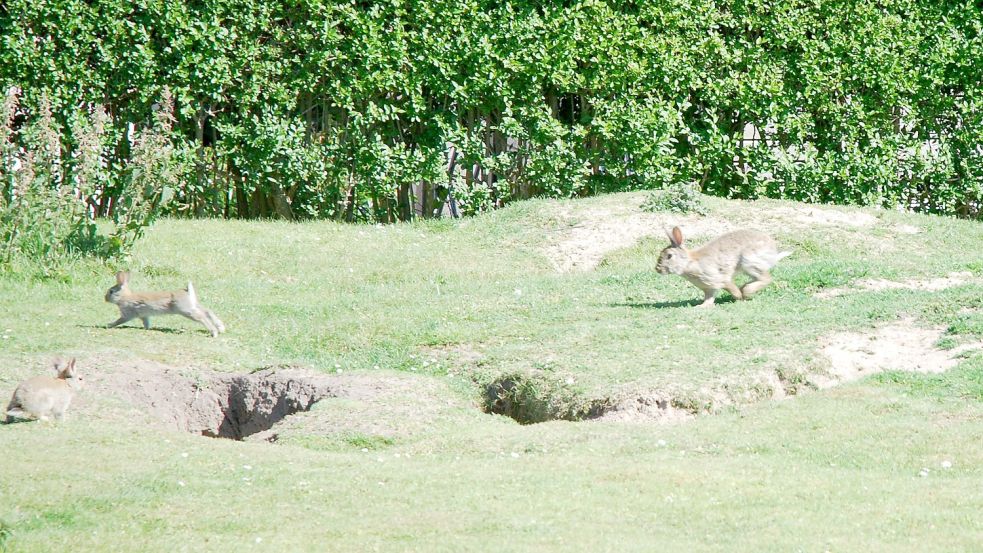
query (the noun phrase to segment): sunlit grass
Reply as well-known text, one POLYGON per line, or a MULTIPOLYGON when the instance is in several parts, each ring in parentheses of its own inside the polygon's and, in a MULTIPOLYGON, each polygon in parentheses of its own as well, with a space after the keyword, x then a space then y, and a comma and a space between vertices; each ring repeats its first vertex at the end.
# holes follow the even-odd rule
MULTIPOLYGON (((161 220, 127 261, 136 290, 181 288, 192 279, 202 302, 221 317, 230 330, 215 340, 192 321, 176 317, 154 319, 152 328, 103 328, 118 312, 102 299, 116 268, 81 262, 59 280, 0 279, 0 392, 6 394, 55 354, 76 355, 86 371, 99 371, 93 360, 114 356, 151 359, 189 370, 245 371, 268 365, 296 362, 324 372, 404 374, 421 382, 445 381, 446 398, 421 394, 406 401, 434 401, 452 406, 410 435, 345 431, 331 437, 294 430, 277 444, 222 441, 161 430, 118 415, 98 416, 104 398, 82 395, 89 408, 62 424, 0 425, 0 551, 71 551, 386 550, 457 551, 503 546, 516 550, 971 551, 983 540, 983 439, 983 355, 970 352, 959 366, 943 376, 888 373, 854 384, 787 400, 738 405, 677 425, 552 422, 526 426, 479 412, 482 385, 505 374, 544 376, 532 384, 561 403, 666 389, 685 399, 725 382, 736 388, 763 373, 823 370, 817 340, 828 332, 866 329, 903 316, 946 328, 950 347, 983 337, 983 286, 971 283, 936 292, 903 290, 851 293, 822 301, 812 294, 863 278, 920 279, 964 270, 983 278, 983 224, 871 210, 878 223, 871 227, 797 224, 771 231, 780 243, 796 252, 773 271, 777 282, 750 302, 724 302, 708 312, 690 307, 700 292, 680 278, 654 274, 661 237, 610 252, 597 269, 556 274, 542 250, 565 223, 555 217, 557 202, 530 201, 475 219, 376 227, 313 223, 161 220), (917 235, 891 230, 902 224, 917 227, 917 235)), ((710 215, 740 226, 755 226, 770 208, 802 207, 782 202, 731 202, 707 198, 710 215)), ((626 194, 565 203, 575 214, 597 205, 640 204, 645 195, 626 194)), ((354 410, 359 406, 332 399, 322 409, 354 410)), ((393 413, 367 410, 362 416, 392 417, 393 413)))

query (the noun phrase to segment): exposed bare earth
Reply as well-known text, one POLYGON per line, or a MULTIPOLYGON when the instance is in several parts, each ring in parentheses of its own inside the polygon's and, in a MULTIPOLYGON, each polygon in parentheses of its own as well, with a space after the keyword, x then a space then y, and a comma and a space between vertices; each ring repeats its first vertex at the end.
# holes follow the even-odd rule
POLYGON ((814 379, 815 384, 822 388, 853 380, 887 370, 927 373, 942 373, 959 363, 959 355, 969 351, 983 348, 983 343, 966 344, 949 350, 939 350, 935 345, 945 332, 944 327, 919 327, 910 319, 904 319, 866 333, 837 333, 824 337, 820 342, 820 351, 830 362, 829 374, 826 378, 819 376, 814 379))
POLYGON ((745 377, 743 382, 723 381, 692 393, 680 394, 655 391, 626 393, 614 399, 598 420, 626 422, 656 422, 671 423, 689 419, 697 412, 714 412, 726 407, 743 405, 763 399, 780 399, 795 395, 809 388, 824 389, 889 370, 925 373, 942 373, 958 364, 962 355, 970 351, 983 349, 983 342, 965 344, 949 350, 937 349, 936 344, 945 333, 944 327, 919 327, 910 319, 904 319, 867 332, 845 332, 828 335, 819 339, 819 353, 830 362, 825 370, 818 367, 802 375, 802 382, 794 383, 783 380, 778 372, 767 372, 756 377, 745 377))
MULTIPOLYGON (((461 419, 477 413, 476 406, 448 388, 443 379, 400 373, 326 374, 300 367, 272 367, 248 373, 231 374, 192 367, 184 369, 142 359, 119 360, 107 357, 86 359, 83 365, 99 368, 88 375, 88 388, 77 400, 78 411, 104 417, 143 418, 162 427, 208 435, 270 441, 289 436, 342 436, 347 435, 403 437, 422 432, 439 420, 461 419)), ((793 378, 786 373, 794 362, 774 353, 776 368, 711 384, 697 391, 623 389, 599 400, 598 420, 629 422, 672 422, 689 419, 696 414, 770 398, 782 399, 808 388, 825 388, 884 371, 942 372, 954 366, 966 351, 983 348, 983 343, 965 345, 945 351, 935 348, 945 329, 938 327, 920 327, 906 318, 864 333, 842 332, 819 338, 818 351, 829 363, 827 367, 805 367, 793 378)), ((644 212, 631 202, 596 201, 564 207, 557 215, 559 226, 543 249, 557 272, 594 269, 609 252, 629 247, 646 237, 660 237, 671 226, 682 226, 687 239, 699 243, 734 229, 752 226, 769 232, 822 225, 852 231, 882 224, 880 219, 870 214, 812 207, 773 206, 751 202, 732 223, 715 217, 644 212)), ((968 272, 955 272, 944 277, 898 281, 867 279, 855 281, 851 287, 824 290, 815 296, 824 299, 855 292, 897 289, 935 291, 983 280, 968 272)), ((481 349, 464 344, 420 349, 422 365, 447 366, 449 376, 462 376, 486 362, 481 349)), ((890 229, 905 235, 921 231, 912 225, 896 225, 890 229)))
POLYGON ((315 435, 363 434, 391 436, 409 435, 431 424, 447 408, 474 411, 473 407, 444 387, 442 382, 430 378, 391 373, 359 374, 326 374, 301 367, 272 367, 248 373, 226 373, 204 370, 186 370, 143 359, 118 360, 90 358, 82 360, 85 366, 99 368, 87 374, 87 386, 77 401, 78 411, 105 418, 122 417, 141 420, 162 427, 206 435, 240 439, 269 440, 302 428, 304 434, 315 435))
MULTIPOLYGON (((395 373, 327 374, 300 367, 273 367, 247 373, 224 373, 199 369, 182 369, 143 359, 86 358, 83 365, 100 368, 87 374, 88 386, 76 402, 80 414, 102 418, 124 417, 146 421, 169 429, 240 439, 274 441, 289 436, 379 436, 388 439, 407 437, 426 431, 438 421, 456 419, 462 422, 478 414, 477 406, 450 390, 440 378, 395 373)), ((866 332, 839 332, 819 338, 818 351, 828 362, 828 366, 807 368, 793 382, 779 369, 719 382, 692 392, 626 389, 598 401, 604 405, 596 420, 647 423, 669 423, 687 420, 696 415, 766 399, 780 399, 795 395, 808 388, 823 389, 888 370, 935 373, 953 368, 965 352, 983 349, 983 341, 942 351, 935 346, 946 330, 941 327, 920 327, 912 319, 903 319, 866 332)), ((426 350, 427 356, 463 372, 481 363, 483 355, 467 344, 426 350)))
MULTIPOLYGON (((673 213, 651 213, 642 211, 636 204, 622 202, 616 203, 608 201, 566 207, 557 213, 560 228, 550 236, 544 248, 547 258, 558 273, 596 268, 607 253, 632 246, 645 237, 662 237, 667 229, 677 226, 681 227, 687 240, 692 239, 697 243, 704 242, 721 234, 744 227, 755 228, 769 232, 798 228, 825 226, 853 229, 871 227, 881 223, 875 216, 859 211, 854 212, 814 207, 798 207, 772 206, 748 201, 742 221, 733 222, 714 217, 706 217, 673 213)), ((909 225, 894 229, 901 233, 918 233, 918 228, 909 225)))
POLYGON ((597 420, 629 423, 646 422, 673 423, 688 420, 694 417, 694 413, 678 404, 671 394, 664 392, 654 391, 649 393, 638 393, 626 394, 613 399, 611 404, 597 420))
POLYGON ((675 226, 683 227, 687 237, 699 239, 724 233, 735 228, 724 221, 715 218, 673 214, 657 214, 640 212, 636 205, 601 205, 579 210, 575 213, 569 208, 559 213, 558 217, 562 224, 568 225, 553 235, 544 249, 547 257, 558 272, 594 269, 607 253, 632 246, 644 237, 664 235, 666 229, 675 226))
POLYGON ((834 288, 823 290, 813 295, 817 298, 826 299, 860 291, 877 291, 893 289, 902 289, 926 291, 936 291, 967 284, 978 284, 983 283, 983 279, 977 278, 970 272, 953 272, 944 277, 925 279, 911 279, 903 281, 894 281, 883 279, 862 279, 854 282, 853 286, 845 288, 834 288))

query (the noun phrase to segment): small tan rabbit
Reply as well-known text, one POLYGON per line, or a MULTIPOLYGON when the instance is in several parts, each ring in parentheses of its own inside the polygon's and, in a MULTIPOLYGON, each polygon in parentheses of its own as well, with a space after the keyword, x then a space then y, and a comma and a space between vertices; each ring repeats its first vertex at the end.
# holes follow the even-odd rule
POLYGON ((135 318, 140 318, 145 329, 150 329, 150 316, 177 314, 198 322, 205 326, 214 338, 220 333, 225 331, 225 326, 214 313, 202 306, 199 302, 192 284, 190 280, 186 290, 167 292, 132 292, 128 285, 130 276, 128 272, 118 272, 116 276, 117 284, 107 291, 105 300, 118 306, 121 314, 119 319, 108 324, 110 328, 118 326, 135 318))
POLYGON ((49 420, 51 416, 58 420, 62 419, 76 392, 83 387, 83 380, 75 368, 76 359, 72 358, 67 363, 60 359, 55 361, 54 366, 57 373, 57 377, 43 376, 36 376, 21 383, 15 390, 6 412, 8 423, 18 420, 28 420, 39 419, 43 421, 49 420))
POLYGON ((789 251, 779 252, 773 239, 760 231, 744 229, 731 232, 718 237, 697 250, 689 251, 683 247, 683 234, 678 226, 668 233, 670 245, 661 252, 656 269, 659 273, 681 275, 704 292, 704 300, 700 307, 710 307, 714 305, 715 298, 721 289, 725 289, 737 299, 747 299, 773 281, 769 271, 782 259, 793 252, 789 251), (751 280, 739 289, 733 279, 739 270, 751 276, 751 280))

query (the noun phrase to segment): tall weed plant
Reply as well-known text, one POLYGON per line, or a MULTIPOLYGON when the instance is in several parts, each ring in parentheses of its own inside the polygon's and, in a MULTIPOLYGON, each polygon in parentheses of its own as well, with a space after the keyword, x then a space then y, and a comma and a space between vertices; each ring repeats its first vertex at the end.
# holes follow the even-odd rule
POLYGON ((134 134, 130 158, 115 183, 107 164, 105 131, 110 119, 100 105, 80 115, 72 123, 70 132, 64 130, 54 118, 48 100, 43 98, 34 114, 20 108, 21 91, 13 86, 7 91, 0 115, 0 270, 7 271, 24 266, 43 276, 55 275, 66 262, 85 257, 105 259, 124 257, 153 221, 167 199, 167 192, 175 187, 181 171, 168 135, 172 118, 173 103, 166 89, 152 125, 134 134), (99 225, 93 204, 106 195, 113 196, 112 225, 99 225), (74 149, 65 148, 63 136, 72 136, 76 145, 74 149))

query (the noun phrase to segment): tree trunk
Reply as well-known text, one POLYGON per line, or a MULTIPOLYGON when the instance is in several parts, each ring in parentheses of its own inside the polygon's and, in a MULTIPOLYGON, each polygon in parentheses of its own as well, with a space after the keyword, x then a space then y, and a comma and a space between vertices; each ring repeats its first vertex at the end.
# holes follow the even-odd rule
POLYGON ((420 195, 418 199, 420 207, 420 216, 424 218, 429 218, 433 217, 433 187, 427 180, 421 180, 419 184, 420 195))
POLYGON ((287 196, 279 184, 273 184, 272 189, 272 198, 273 208, 278 217, 288 220, 293 220, 293 215, 289 200, 287 196))
MULTIPOLYGON (((456 167, 458 156, 458 151, 452 145, 447 168, 448 179, 447 190, 447 198, 449 202, 450 211, 453 218, 457 218, 460 216, 458 210, 454 192, 455 169, 456 167)), ((442 213, 443 208, 442 203, 439 208, 442 213)))
POLYGON ((242 218, 249 218, 251 214, 250 212, 249 197, 245 189, 241 173, 235 165, 230 162, 229 164, 228 173, 232 182, 231 183, 233 187, 236 200, 236 207, 237 217, 242 218))
MULTIPOLYGON (((207 110, 204 104, 200 106, 196 115, 195 124, 195 142, 197 146, 197 158, 195 164, 195 177, 197 190, 206 190, 206 168, 204 136, 205 125, 207 118, 207 110)), ((201 217, 204 215, 204 198, 194 197, 189 193, 189 201, 194 207, 195 217, 201 217)))
POLYGON ((348 180, 348 184, 343 213, 344 219, 347 222, 354 222, 354 211, 356 195, 356 189, 353 175, 349 172, 347 180, 348 180))

